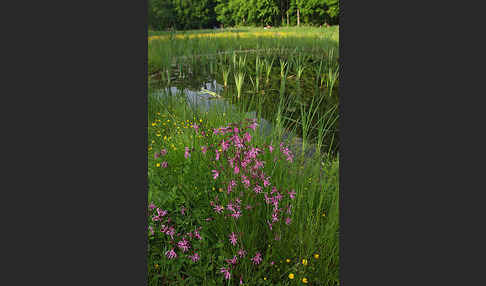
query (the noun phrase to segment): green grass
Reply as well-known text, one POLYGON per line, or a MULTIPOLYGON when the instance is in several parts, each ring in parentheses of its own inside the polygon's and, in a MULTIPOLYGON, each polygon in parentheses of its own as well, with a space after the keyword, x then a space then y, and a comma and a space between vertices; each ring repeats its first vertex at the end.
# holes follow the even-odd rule
MULTIPOLYGON (((308 280, 308 285, 339 285, 339 152, 330 152, 331 146, 324 140, 337 121, 338 106, 332 86, 336 84, 337 72, 336 51, 327 51, 338 44, 310 36, 301 41, 278 39, 247 39, 239 42, 222 40, 189 39, 165 41, 153 41, 149 43, 149 61, 163 72, 158 81, 151 81, 149 85, 148 112, 148 161, 149 203, 169 212, 163 219, 170 217, 172 222, 153 222, 154 210, 148 210, 148 224, 154 229, 154 236, 149 233, 148 262, 149 285, 238 285, 241 277, 245 285, 301 285, 304 277, 308 280), (232 78, 239 73, 248 73, 242 80, 246 83, 240 87, 240 99, 234 110, 223 110, 213 106, 209 111, 202 111, 187 104, 184 94, 167 94, 159 89, 176 84, 181 89, 188 87, 197 74, 215 73, 222 81, 226 76, 228 86, 223 93, 230 100, 239 94, 232 78), (236 156, 237 147, 230 145, 227 151, 220 151, 222 139, 228 140, 228 135, 213 134, 214 128, 226 126, 231 123, 240 124, 241 136, 247 131, 252 139, 242 145, 248 152, 253 147, 261 149, 255 159, 265 162, 261 169, 272 185, 264 188, 261 178, 254 178, 239 162, 240 170, 237 175, 227 160, 236 156), (244 60, 246 55, 233 53, 235 49, 250 48, 255 43, 266 48, 277 47, 326 51, 329 57, 320 57, 316 64, 307 65, 302 52, 282 58, 280 52, 261 53, 261 58, 244 60), (245 127, 251 122, 247 111, 255 110, 259 115, 272 104, 271 121, 274 127, 266 137, 260 131, 261 125, 254 131, 245 127), (310 157, 301 152, 294 152, 292 162, 280 146, 292 145, 292 141, 283 139, 283 133, 302 137, 302 149, 314 143, 323 146, 310 157), (273 186, 282 196, 279 206, 278 221, 269 229, 273 207, 265 202, 263 193, 256 194, 253 188, 258 184, 269 197, 273 186), (177 73, 176 77, 189 76, 189 82, 171 81, 162 74, 171 73, 174 81, 174 70, 155 63, 160 60, 169 62, 176 56, 185 55, 190 58, 174 66, 186 74, 177 73), (242 216, 236 219, 214 212, 214 204, 223 205, 228 215, 227 202, 235 202, 236 198, 241 199, 242 216), (238 263, 230 268, 231 280, 225 280, 219 268, 229 266, 226 260, 238 255, 238 263), (210 53, 216 51, 228 51, 232 53, 206 60, 193 57, 193 53, 210 53), (176 246, 185 234, 190 243, 190 251, 184 252, 176 246), (175 226, 174 239, 160 231, 162 224, 175 226), (259 251, 263 260, 259 265, 254 265, 250 259, 259 251), (174 247, 178 257, 171 260, 164 254, 174 247), (234 232, 238 238, 236 247, 229 242, 229 235, 234 232), (247 189, 242 180, 241 173, 247 174, 251 187, 247 189), (230 193, 225 192, 231 179, 238 183, 230 193), (276 102, 269 104, 268 98, 275 86, 276 102), (201 258, 196 262, 190 261, 189 256, 195 251, 201 258), (199 230, 202 240, 191 238, 195 230, 199 230), (313 93, 304 88, 310 81, 315 88, 313 93), (237 251, 242 248, 247 251, 246 257, 239 257, 237 251), (214 180, 212 170, 219 170, 219 176, 214 180), (292 190, 296 192, 294 200, 287 193, 292 190), (290 114, 286 111, 294 107, 296 111, 290 114), (186 146, 190 151, 190 156, 185 156, 186 146), (286 218, 292 219, 289 225, 284 222, 286 218), (216 161, 216 152, 220 152, 220 159, 216 161), (318 46, 326 41, 330 46, 318 46), (320 88, 321 81, 327 92, 320 88), (166 150, 167 154, 160 154, 160 150, 166 150), (207 148, 206 154, 201 151, 203 147, 207 148), (295 279, 288 279, 291 272, 295 279), (292 211, 287 212, 289 203, 292 211), (303 100, 310 95, 310 101, 303 100), (245 208, 251 204, 251 211, 245 208), (193 129, 196 122, 198 130, 193 129), (267 68, 272 61, 272 68, 267 68)), ((315 28, 289 28, 289 30, 311 34, 319 31, 315 28)), ((258 29, 241 27, 251 32, 258 29)), ((187 33, 202 33, 206 31, 190 31, 187 33)), ((161 35, 167 32, 151 33, 161 35)))

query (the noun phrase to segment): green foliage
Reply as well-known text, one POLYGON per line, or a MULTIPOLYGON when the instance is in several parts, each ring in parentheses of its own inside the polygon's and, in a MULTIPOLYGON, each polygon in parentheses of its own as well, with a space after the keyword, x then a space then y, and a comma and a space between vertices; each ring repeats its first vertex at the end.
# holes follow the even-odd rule
POLYGON ((339 24, 339 0, 149 0, 148 23, 150 28, 156 30, 163 30, 171 28, 181 30, 211 28, 222 25, 225 26, 236 26, 240 25, 249 26, 259 26, 270 25, 275 26, 286 25, 287 15, 288 14, 290 24, 296 25, 297 21, 297 10, 300 10, 300 21, 301 25, 306 25, 339 24))

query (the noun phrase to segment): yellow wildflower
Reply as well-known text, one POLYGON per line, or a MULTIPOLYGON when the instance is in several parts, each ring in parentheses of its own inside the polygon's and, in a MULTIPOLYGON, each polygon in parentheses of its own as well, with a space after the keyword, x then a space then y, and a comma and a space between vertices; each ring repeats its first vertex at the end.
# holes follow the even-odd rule
POLYGON ((158 163, 157 162, 156 167, 160 167, 160 165, 162 164, 158 163))
POLYGON ((290 278, 288 279, 294 279, 294 274, 292 273, 290 273, 288 277, 290 278))
POLYGON ((155 264, 155 269, 158 269, 159 267, 159 265, 157 264, 155 264))
POLYGON ((290 263, 291 260, 290 259, 286 259, 286 262, 289 263, 290 263))
POLYGON ((317 259, 319 258, 319 254, 314 254, 314 258, 317 259))
POLYGON ((156 123, 154 122, 153 121, 152 126, 156 126, 156 123))
POLYGON ((307 259, 303 259, 302 262, 302 263, 305 267, 308 263, 307 259))
POLYGON ((306 284, 308 283, 307 277, 306 279, 305 276, 302 280, 303 283, 306 284))

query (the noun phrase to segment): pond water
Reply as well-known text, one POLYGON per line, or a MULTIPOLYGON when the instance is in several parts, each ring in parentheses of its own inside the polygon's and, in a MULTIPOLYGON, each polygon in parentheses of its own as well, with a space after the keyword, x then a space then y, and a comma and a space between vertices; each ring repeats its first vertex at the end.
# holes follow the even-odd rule
MULTIPOLYGON (((308 114, 308 110, 312 108, 314 116, 310 122, 309 138, 314 138, 318 136, 319 132, 324 133, 322 151, 335 153, 339 151, 338 104, 339 106, 338 85, 337 80, 332 89, 326 86, 326 69, 322 67, 322 62, 318 59, 311 57, 306 58, 300 80, 296 75, 296 65, 292 66, 293 59, 283 56, 275 56, 273 64, 267 80, 264 69, 259 79, 259 89, 256 88, 255 55, 247 55, 244 69, 245 73, 245 79, 242 87, 241 98, 237 98, 236 82, 232 71, 227 78, 227 87, 223 86, 224 80, 222 70, 229 67, 233 70, 233 65, 228 57, 212 59, 199 59, 173 65, 169 73, 161 73, 152 77, 149 83, 154 89, 169 91, 174 94, 183 91, 189 103, 205 111, 211 107, 217 105, 229 111, 235 108, 243 108, 253 117, 261 119, 261 131, 269 135, 275 123, 275 118, 279 108, 280 99, 284 98, 285 102, 281 115, 287 118, 285 128, 296 131, 297 135, 302 134, 302 126, 298 123, 302 121, 302 114, 308 114), (281 75, 280 61, 287 61, 289 66, 285 80, 281 75), (323 118, 327 124, 319 125, 319 118, 323 118), (321 64, 321 73, 317 73, 319 64, 321 64)), ((298 137, 287 138, 297 146, 303 140, 298 137)), ((310 155, 315 152, 315 146, 308 146, 310 155)), ((288 137, 290 133, 286 132, 284 136, 288 137)))

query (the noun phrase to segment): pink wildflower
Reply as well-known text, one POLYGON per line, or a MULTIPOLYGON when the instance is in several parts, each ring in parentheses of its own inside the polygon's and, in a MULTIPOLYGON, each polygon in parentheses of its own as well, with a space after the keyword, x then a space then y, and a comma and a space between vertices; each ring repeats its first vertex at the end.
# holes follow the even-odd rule
POLYGON ((259 193, 261 193, 262 189, 262 187, 258 185, 254 187, 254 192, 258 194, 259 193))
POLYGON ((255 166, 253 168, 256 170, 263 167, 264 166, 264 162, 263 161, 255 160, 255 166))
POLYGON ((165 233, 170 236, 171 236, 172 240, 173 238, 173 237, 175 234, 175 229, 172 227, 170 227, 168 231, 165 233))
POLYGON ((270 186, 271 184, 269 180, 270 177, 263 179, 264 187, 270 186))
POLYGON ((199 253, 194 253, 194 255, 188 256, 193 262, 197 262, 200 258, 201 257, 197 254, 199 253))
POLYGON ((215 160, 219 160, 220 156, 219 150, 214 151, 216 152, 216 155, 215 160))
POLYGON ((165 161, 161 163, 162 168, 166 168, 168 165, 169 164, 165 161))
POLYGON ((230 264, 235 265, 237 262, 237 256, 235 256, 231 259, 226 259, 225 261, 230 264))
POLYGON ((229 239, 231 243, 233 246, 236 245, 237 241, 237 237, 233 231, 229 237, 229 239))
POLYGON ((157 207, 155 205, 153 202, 149 205, 149 209, 152 210, 157 207))
POLYGON ((253 123, 249 125, 249 127, 250 129, 255 130, 258 125, 256 122, 253 122, 253 123))
POLYGON ((154 158, 156 159, 160 157, 160 153, 156 152, 155 154, 154 152, 154 158))
POLYGON ((154 231, 152 226, 149 226, 149 231, 150 235, 154 235, 154 231))
POLYGON ((184 237, 182 240, 177 243, 178 247, 184 252, 188 251, 188 250, 190 247, 189 243, 184 237))
POLYGON ((288 226, 291 222, 291 218, 287 217, 285 221, 285 222, 288 226))
POLYGON ((204 154, 206 154, 207 150, 207 147, 206 146, 202 146, 201 148, 201 152, 204 154))
POLYGON ((240 149, 244 148, 244 146, 241 139, 238 135, 235 135, 231 138, 233 138, 233 142, 236 148, 240 149))
POLYGON ((275 213, 275 211, 272 215, 272 222, 277 222, 278 220, 278 213, 275 213))
POLYGON ((224 138, 221 143, 222 149, 222 151, 226 151, 227 150, 229 146, 229 142, 227 140, 225 143, 224 138))
POLYGON ((250 182, 249 180, 246 176, 242 175, 242 183, 246 186, 244 187, 249 188, 250 186, 250 182))
POLYGON ((202 240, 202 236, 201 238, 199 231, 198 233, 198 230, 195 230, 194 233, 195 237, 199 240, 202 240))
POLYGON ((291 199, 294 199, 295 197, 296 192, 293 190, 289 192, 288 193, 291 199))
POLYGON ((232 214, 230 215, 236 219, 238 219, 241 215, 241 211, 237 210, 239 211, 236 211, 232 214))
POLYGON ((172 250, 166 252, 165 255, 170 259, 176 258, 177 256, 177 255, 174 250, 174 248, 170 249, 172 250))
POLYGON ((188 156, 189 158, 190 156, 189 148, 187 147, 185 147, 185 152, 184 156, 187 160, 188 156))
POLYGON ((164 217, 168 212, 165 210, 163 210, 159 208, 157 208, 157 212, 160 217, 164 217))
POLYGON ((238 174, 240 170, 238 166, 236 164, 234 168, 234 173, 237 174, 238 174))
POLYGON ((216 205, 214 208, 215 212, 219 214, 221 213, 224 208, 223 206, 216 205))
POLYGON ((251 136, 247 131, 243 136, 243 140, 247 142, 248 144, 251 140, 251 136))
POLYGON ((182 207, 181 210, 181 214, 184 215, 185 215, 186 208, 184 207, 182 207))
POLYGON ((259 265, 262 260, 260 252, 256 252, 255 256, 250 260, 252 260, 254 264, 259 265))
POLYGON ((227 209, 230 211, 235 211, 235 210, 232 203, 230 201, 227 205, 227 209))
POLYGON ((269 148, 270 153, 272 153, 274 149, 275 148, 271 145, 268 146, 269 148))
POLYGON ((228 280, 230 279, 231 275, 228 269, 223 267, 221 269, 220 267, 220 272, 224 274, 225 279, 228 280))
POLYGON ((271 223, 267 221, 267 223, 269 227, 270 230, 272 230, 272 228, 273 228, 271 223))
POLYGON ((213 174, 213 179, 217 179, 219 175, 219 172, 216 170, 212 170, 213 174))
POLYGON ((246 251, 243 249, 241 249, 237 252, 238 254, 241 258, 245 256, 246 255, 246 251))

